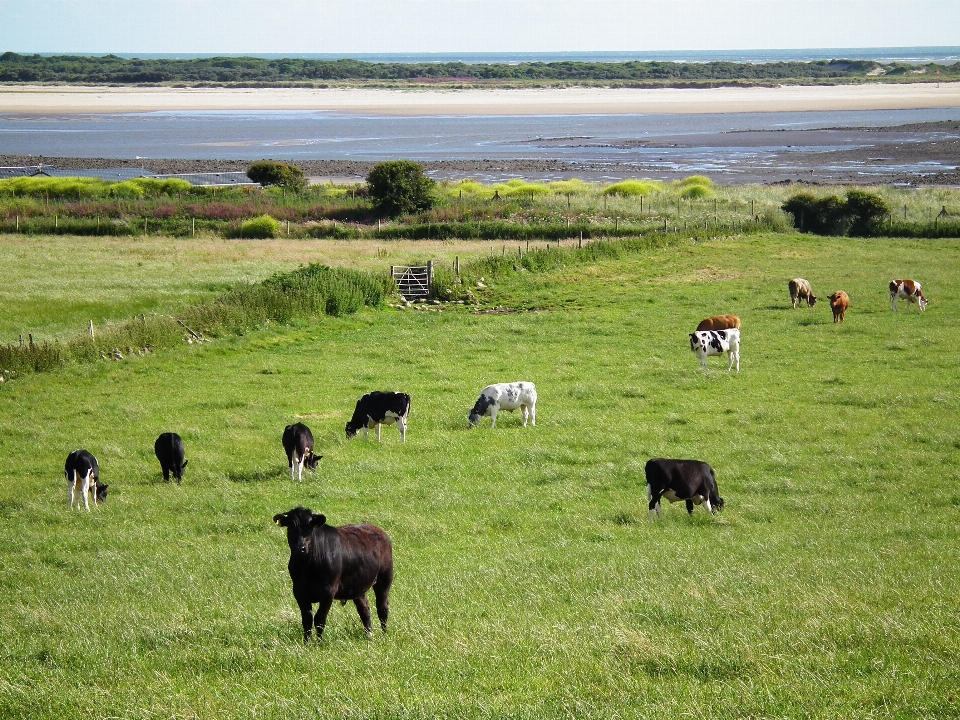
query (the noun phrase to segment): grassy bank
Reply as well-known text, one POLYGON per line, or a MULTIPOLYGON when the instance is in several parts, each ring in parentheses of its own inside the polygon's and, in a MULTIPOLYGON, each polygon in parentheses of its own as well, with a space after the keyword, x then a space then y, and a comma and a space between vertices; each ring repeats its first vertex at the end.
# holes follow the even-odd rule
MULTIPOLYGON (((375 311, 269 328, 209 344, 178 347, 128 361, 78 366, 0 386, 0 453, 10 479, 0 490, 4 555, 0 717, 120 717, 411 718, 654 717, 956 717, 957 581, 955 576, 960 518, 960 393, 952 338, 960 331, 958 241, 890 241, 761 235, 693 242, 541 273, 517 272, 487 288, 486 304, 512 309, 493 314, 375 311), (366 641, 352 606, 333 608, 323 646, 305 648, 286 572, 287 545, 269 518, 300 503, 324 512, 334 524, 370 520, 385 528, 394 540, 397 567, 389 634, 366 641), (727 509, 715 518, 670 506, 662 523, 648 524, 641 468, 651 456, 698 457, 713 464, 727 509), (344 440, 342 426, 359 394, 376 388, 410 391, 414 404, 406 446, 389 427, 382 443, 344 440), (517 416, 469 432, 465 415, 484 383, 522 378, 536 381, 541 398, 537 428, 522 429, 517 416), (685 336, 699 319, 722 311, 741 315, 744 335, 742 372, 700 371, 685 336), (68 513, 61 466, 68 451, 82 446, 97 454, 111 496, 98 513, 68 513), (283 426, 297 418, 311 426, 325 460, 302 485, 290 483, 279 442, 283 426), (791 311, 785 282, 796 275, 810 279, 819 295, 843 288, 853 300, 844 325, 832 324, 828 307, 791 311), (151 442, 165 429, 182 434, 190 462, 183 487, 163 485, 151 442), (894 275, 920 279, 932 300, 927 312, 890 312, 885 285, 894 275)), ((182 272, 187 295, 237 270, 196 250, 182 272)), ((64 307, 83 300, 83 287, 61 289, 64 307)), ((123 307, 122 281, 101 273, 123 307)), ((35 270, 59 273, 55 256, 35 270)))
MULTIPOLYGON (((425 212, 393 218, 378 218, 363 186, 315 185, 298 193, 281 189, 180 187, 167 182, 138 180, 112 184, 56 178, 21 178, 0 180, 0 232, 30 236, 69 235, 190 238, 215 236, 233 239, 254 239, 246 229, 254 218, 274 217, 273 236, 299 239, 428 240, 478 239, 527 242, 638 236, 656 232, 693 232, 734 233, 784 230, 793 222, 781 209, 785 201, 808 186, 719 186, 701 175, 669 183, 629 180, 607 185, 576 180, 537 184, 517 179, 487 186, 470 180, 438 184, 434 190, 435 207, 425 212)), ((960 212, 960 189, 943 187, 911 188, 879 186, 865 188, 891 208, 882 225, 885 234, 913 237, 956 237, 960 212)), ((809 189, 814 196, 842 195, 848 187, 818 186, 809 189)))

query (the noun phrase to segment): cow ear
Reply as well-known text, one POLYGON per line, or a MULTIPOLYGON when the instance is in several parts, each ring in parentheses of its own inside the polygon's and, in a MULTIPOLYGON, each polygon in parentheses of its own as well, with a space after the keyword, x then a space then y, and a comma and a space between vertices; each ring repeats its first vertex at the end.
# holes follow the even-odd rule
POLYGON ((326 522, 326 517, 322 514, 313 514, 311 521, 311 528, 317 528, 323 526, 326 522))
POLYGON ((273 520, 277 525, 282 526, 288 526, 288 518, 286 514, 281 513, 274 516, 273 520))

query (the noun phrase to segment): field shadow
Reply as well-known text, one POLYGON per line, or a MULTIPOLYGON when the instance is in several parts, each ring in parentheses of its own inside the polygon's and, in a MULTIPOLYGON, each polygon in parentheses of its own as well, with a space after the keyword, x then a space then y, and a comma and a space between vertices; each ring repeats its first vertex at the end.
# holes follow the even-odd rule
POLYGON ((278 469, 269 470, 257 468, 244 470, 227 472, 227 477, 231 482, 240 483, 256 483, 277 480, 281 473, 278 469))

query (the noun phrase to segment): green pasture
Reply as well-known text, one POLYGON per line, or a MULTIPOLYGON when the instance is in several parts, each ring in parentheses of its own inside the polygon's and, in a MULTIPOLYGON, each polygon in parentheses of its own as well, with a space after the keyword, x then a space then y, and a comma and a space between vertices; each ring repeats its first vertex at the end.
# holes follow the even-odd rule
MULTIPOLYGON (((0 488, 0 718, 943 718, 960 716, 957 659, 960 649, 960 380, 956 351, 960 322, 960 241, 862 240, 767 234, 699 241, 543 274, 524 272, 477 292, 488 314, 457 306, 436 311, 382 309, 279 326, 126 360, 70 366, 0 384, 0 447, 5 479, 0 488), (366 640, 352 604, 332 609, 323 642, 305 647, 286 569, 287 540, 270 518, 299 504, 325 514, 333 525, 371 520, 385 529, 394 541, 396 569, 389 632, 366 640), (699 458, 714 466, 726 510, 717 516, 668 505, 661 522, 648 522, 643 466, 654 456, 699 458), (406 446, 391 426, 381 442, 345 439, 343 428, 359 395, 374 389, 407 390, 414 399, 406 446), (523 429, 516 413, 469 431, 465 416, 485 383, 534 380, 540 395, 536 427, 523 429), (689 349, 688 335, 701 318, 735 312, 743 322, 742 371, 728 374, 714 357, 705 373, 689 349), (80 446, 96 454, 110 492, 106 505, 90 513, 69 511, 62 468, 67 453, 80 446), (311 426, 324 459, 302 484, 291 483, 280 443, 283 426, 298 419, 311 426), (182 434, 190 463, 182 486, 164 485, 151 445, 167 429, 182 434), (931 301, 927 311, 891 312, 885 285, 895 276, 919 279, 931 301), (797 275, 809 279, 823 303, 791 310, 786 282, 797 275), (852 298, 845 324, 834 324, 825 297, 841 288, 852 298)), ((84 331, 90 303, 105 322, 207 299, 219 288, 325 258, 342 265, 352 247, 364 268, 404 261, 414 246, 306 241, 270 245, 213 239, 192 241, 162 280, 140 268, 164 266, 163 244, 126 240, 112 253, 103 239, 1 237, 3 263, 4 301, 16 303, 1 327, 5 340, 29 327, 39 334, 84 331), (76 284, 64 277, 62 242, 91 263, 76 284), (48 277, 55 304, 30 286, 48 277), (26 277, 10 274, 11 265, 33 268, 26 277)))

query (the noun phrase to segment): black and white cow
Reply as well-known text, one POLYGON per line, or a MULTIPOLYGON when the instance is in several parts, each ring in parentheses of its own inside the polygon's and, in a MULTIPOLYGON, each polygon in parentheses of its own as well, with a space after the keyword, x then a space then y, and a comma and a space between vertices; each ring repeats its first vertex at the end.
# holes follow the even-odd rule
POLYGON ((368 429, 375 429, 378 443, 381 438, 381 425, 397 424, 400 430, 401 440, 404 444, 411 401, 410 397, 407 393, 375 391, 364 395, 358 400, 351 420, 346 423, 345 430, 347 438, 355 437, 361 428, 364 430, 364 438, 366 438, 368 429))
POLYGON ((522 423, 525 428, 529 419, 531 426, 535 426, 537 394, 534 383, 525 381, 493 384, 484 388, 468 416, 468 421, 471 427, 478 425, 482 417, 489 415, 491 419, 491 427, 495 429, 497 416, 500 410, 513 411, 519 408, 522 414, 522 423))
MULTIPOLYGON (((88 492, 94 496, 94 505, 105 502, 107 495, 108 486, 99 483, 99 466, 96 458, 86 450, 79 449, 70 453, 65 461, 64 474, 67 483, 69 506, 73 510, 75 492, 79 491, 82 495, 85 508, 89 512, 88 492)), ((77 507, 79 510, 79 498, 77 498, 77 507)))
POLYGON ((297 474, 296 480, 302 483, 302 471, 304 466, 311 470, 315 469, 322 456, 314 455, 314 439, 310 430, 307 426, 301 423, 295 423, 285 427, 282 438, 282 443, 287 456, 291 479, 294 480, 295 469, 297 474))
POLYGON ((155 442, 155 454, 160 464, 165 482, 169 482, 171 472, 179 486, 182 481, 184 470, 188 462, 185 458, 185 448, 181 437, 176 433, 167 432, 160 435, 155 442))
POLYGON ((690 334, 690 348, 700 360, 702 368, 707 369, 707 357, 712 356, 721 356, 727 353, 729 357, 728 373, 735 363, 739 373, 740 359, 740 329, 730 328, 725 330, 711 331, 698 331, 690 334))
POLYGON ((920 283, 907 279, 894 280, 890 282, 889 287, 890 297, 893 311, 898 311, 898 299, 902 298, 906 300, 908 311, 912 303, 917 303, 920 311, 924 311, 928 303, 927 299, 924 295, 920 283))
POLYGON ((373 589, 376 600, 376 612, 382 628, 386 632, 389 612, 388 595, 394 576, 391 540, 383 530, 372 524, 348 525, 337 527, 326 525, 326 517, 301 506, 274 516, 274 523, 287 528, 287 538, 291 553, 288 569, 293 585, 293 593, 300 610, 305 642, 309 641, 312 628, 316 626, 317 638, 321 640, 329 611, 334 600, 353 601, 368 636, 372 635, 370 610, 366 596, 368 590, 373 589), (318 603, 316 615, 312 613, 312 603, 318 603))
POLYGON ((692 514, 694 505, 704 504, 708 511, 715 512, 723 509, 724 503, 718 492, 714 471, 710 465, 701 461, 657 458, 647 461, 645 468, 649 505, 649 518, 653 520, 655 512, 658 517, 662 518, 660 503, 662 498, 672 502, 685 501, 688 514, 692 514))

